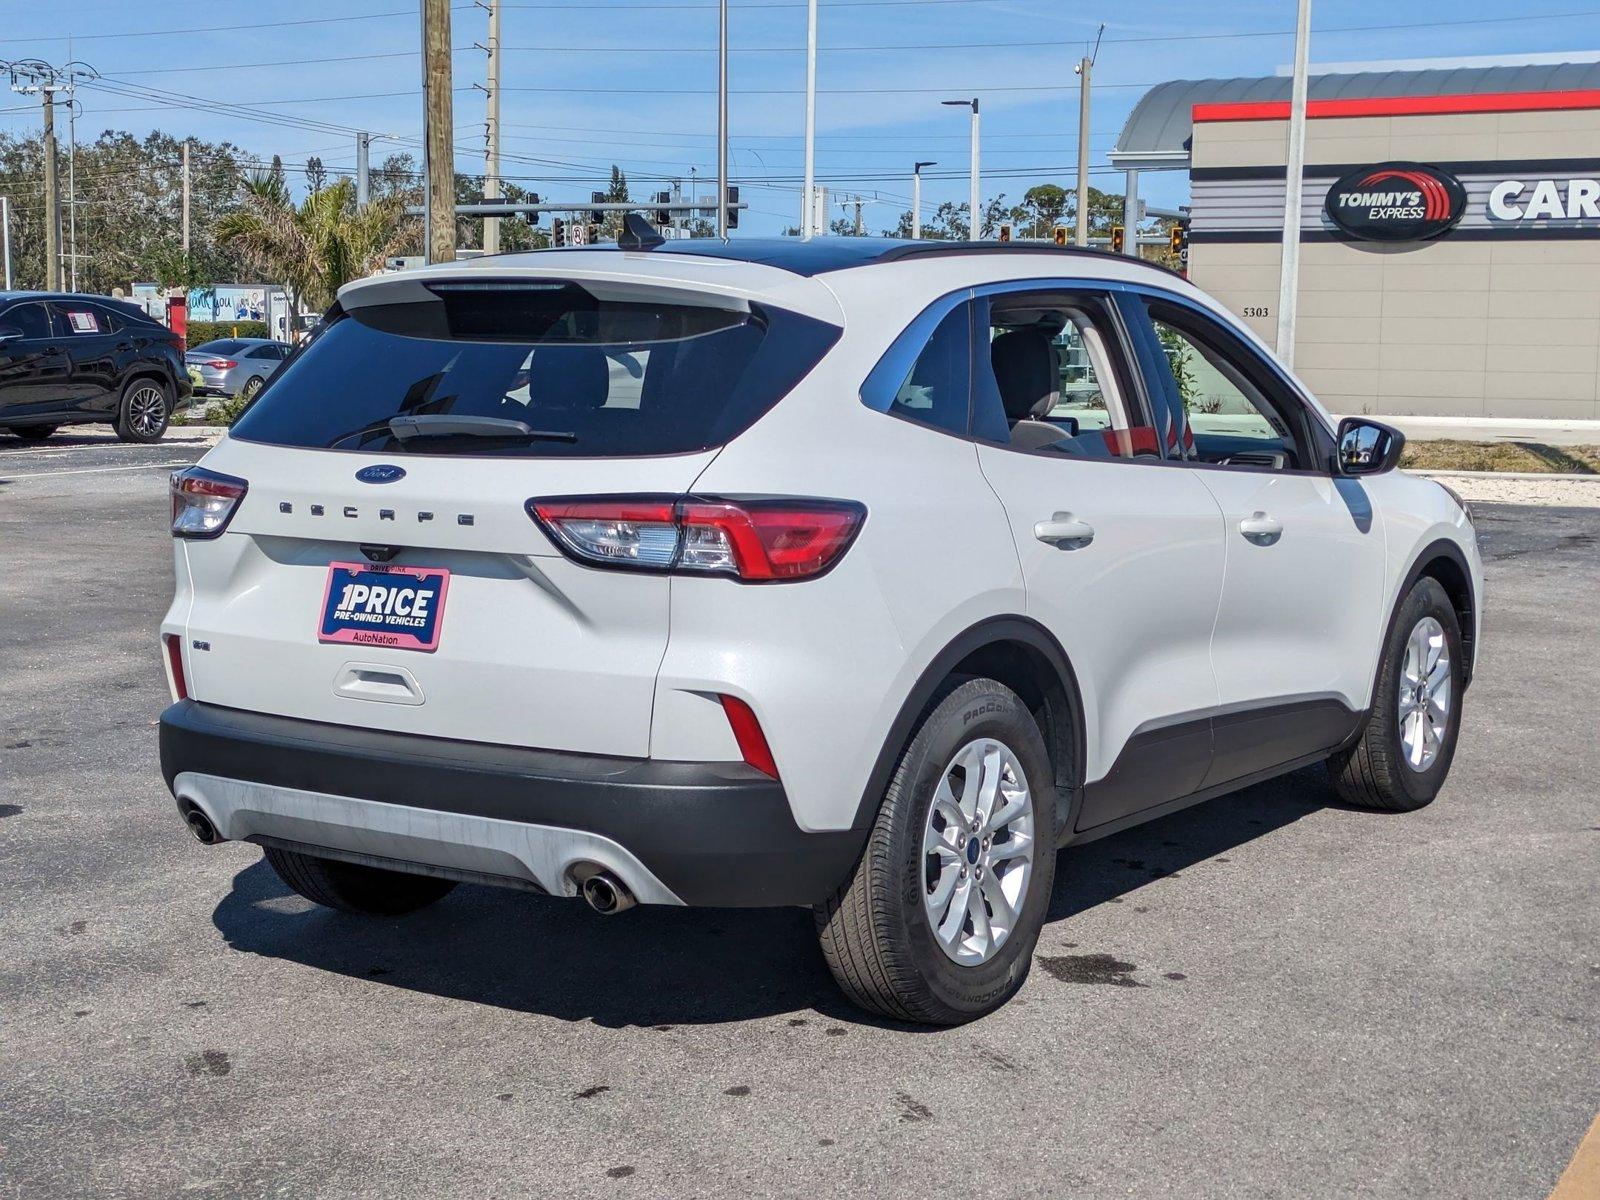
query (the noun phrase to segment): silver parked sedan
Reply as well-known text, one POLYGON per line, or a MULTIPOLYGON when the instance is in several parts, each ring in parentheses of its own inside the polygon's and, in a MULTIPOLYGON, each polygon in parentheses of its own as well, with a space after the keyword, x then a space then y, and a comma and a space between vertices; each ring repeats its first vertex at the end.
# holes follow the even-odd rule
POLYGON ((291 349, 283 343, 257 338, 231 338, 211 341, 190 349, 186 352, 186 364, 198 370, 200 380, 196 389, 197 395, 252 397, 279 367, 291 349))

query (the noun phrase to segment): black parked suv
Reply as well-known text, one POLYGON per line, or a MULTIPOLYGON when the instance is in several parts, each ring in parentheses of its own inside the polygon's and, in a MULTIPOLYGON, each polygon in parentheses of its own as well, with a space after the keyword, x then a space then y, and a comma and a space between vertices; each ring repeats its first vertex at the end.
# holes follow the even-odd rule
POLYGON ((0 427, 26 440, 43 440, 64 424, 111 423, 123 441, 148 443, 160 440, 175 408, 192 394, 179 337, 135 305, 106 297, 56 293, 0 292, 0 427))

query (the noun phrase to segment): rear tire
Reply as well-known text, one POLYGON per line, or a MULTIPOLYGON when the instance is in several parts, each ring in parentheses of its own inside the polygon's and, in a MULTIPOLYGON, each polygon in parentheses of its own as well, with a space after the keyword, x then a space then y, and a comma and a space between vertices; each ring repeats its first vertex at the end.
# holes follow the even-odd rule
POLYGON ((11 432, 20 439, 30 442, 39 442, 48 439, 59 429, 59 425, 32 425, 12 427, 11 432))
POLYGON ((997 1010, 1023 985, 1051 898, 1056 860, 1056 798, 1050 760, 1040 728, 1021 698, 996 680, 952 681, 934 698, 898 762, 865 849, 851 879, 814 912, 824 957, 842 990, 855 1004, 886 1017, 937 1025, 957 1025, 997 1010), (992 814, 1017 813, 993 829, 983 820, 985 784, 993 778, 999 790, 986 808, 992 814), (959 822, 948 800, 955 798, 964 814, 971 775, 977 827, 959 822), (991 897, 1003 886, 1002 900, 1015 910, 1011 920, 991 897))
POLYGON ((265 858, 283 882, 301 896, 318 904, 341 911, 369 915, 394 916, 416 911, 441 899, 457 886, 452 880, 393 871, 324 858, 276 847, 266 847, 265 858))
POLYGON ((114 426, 117 437, 122 441, 143 444, 151 444, 159 441, 167 429, 173 407, 170 388, 162 381, 147 377, 132 379, 124 389, 118 408, 114 426))
POLYGON ((1418 581, 1401 602, 1387 640, 1372 707, 1359 741, 1328 759, 1328 767, 1337 795, 1350 805, 1382 811, 1414 811, 1431 803, 1444 783, 1454 756, 1460 725, 1464 658, 1459 624, 1451 600, 1437 581, 1426 577, 1418 581))
POLYGON ((265 383, 261 377, 253 376, 248 379, 239 392, 239 399, 247 402, 252 401, 265 383))

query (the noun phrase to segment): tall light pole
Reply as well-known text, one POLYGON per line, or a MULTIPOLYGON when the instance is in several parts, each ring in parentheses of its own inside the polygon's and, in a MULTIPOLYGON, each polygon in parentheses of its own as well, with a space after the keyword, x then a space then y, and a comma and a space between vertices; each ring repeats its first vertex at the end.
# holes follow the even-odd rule
POLYGON ((915 239, 920 239, 921 209, 921 172, 924 167, 938 165, 934 160, 914 162, 912 188, 911 237, 915 239))
POLYGON ((971 153, 969 219, 969 240, 978 240, 981 235, 982 214, 981 207, 980 162, 980 99, 975 97, 969 100, 948 100, 940 103, 948 106, 971 107, 971 153))
POLYGON ((726 240, 728 236, 728 221, 727 198, 729 181, 728 172, 728 0, 720 0, 719 13, 717 162, 718 172, 718 192, 716 200, 717 221, 716 225, 717 237, 726 240))
POLYGON ((1276 353, 1285 367, 1292 369, 1297 311, 1302 190, 1304 166, 1311 0, 1299 0, 1292 93, 1288 136, 1285 203, 1281 263, 1280 292, 1276 353))
POLYGON ((814 215, 817 43, 818 32, 818 0, 808 0, 805 135, 804 158, 804 188, 802 198, 802 237, 808 240, 813 236, 816 226, 814 215))
POLYGON ((0 196, 0 236, 3 236, 3 252, 4 286, 7 291, 12 290, 13 285, 11 255, 10 218, 9 196, 0 196))

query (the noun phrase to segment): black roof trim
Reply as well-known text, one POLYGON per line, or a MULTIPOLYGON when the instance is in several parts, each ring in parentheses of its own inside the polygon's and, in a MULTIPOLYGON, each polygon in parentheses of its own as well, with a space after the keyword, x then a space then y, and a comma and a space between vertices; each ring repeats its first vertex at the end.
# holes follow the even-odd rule
MULTIPOLYGON (((1112 256, 1106 251, 1074 246, 1058 247, 1049 243, 1025 242, 916 240, 873 237, 833 237, 805 241, 798 238, 746 238, 723 241, 707 238, 669 240, 644 253, 686 255, 755 263, 807 277, 864 266, 927 257, 973 255, 1018 254, 1103 260, 1112 256)), ((1162 265, 1138 259, 1125 259, 1173 276, 1180 274, 1162 265)))

